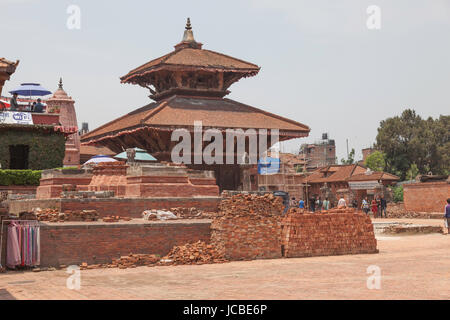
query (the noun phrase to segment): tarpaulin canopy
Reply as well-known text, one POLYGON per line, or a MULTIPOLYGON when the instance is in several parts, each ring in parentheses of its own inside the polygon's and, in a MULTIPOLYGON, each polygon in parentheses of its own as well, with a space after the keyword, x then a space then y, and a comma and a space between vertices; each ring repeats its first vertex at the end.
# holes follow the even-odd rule
POLYGON ((263 175, 265 175, 276 174, 280 172, 281 162, 280 158, 265 157, 264 158, 260 158, 258 162, 258 174, 263 175))
POLYGON ((114 162, 118 161, 108 156, 104 155, 97 155, 95 156, 94 156, 86 162, 83 164, 92 164, 104 162, 114 162))

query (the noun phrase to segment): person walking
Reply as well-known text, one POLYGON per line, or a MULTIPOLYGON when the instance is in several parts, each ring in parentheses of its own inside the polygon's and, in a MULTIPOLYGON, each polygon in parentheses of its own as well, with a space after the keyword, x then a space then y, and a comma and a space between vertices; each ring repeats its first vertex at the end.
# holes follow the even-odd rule
POLYGON ((290 201, 290 207, 297 207, 297 202, 295 197, 292 197, 290 201))
POLYGON ((322 202, 322 210, 329 210, 330 204, 330 200, 329 202, 328 198, 324 198, 326 199, 322 202))
POLYGON ((383 218, 383 211, 384 213, 384 218, 387 218, 387 203, 385 198, 383 197, 381 197, 380 202, 380 210, 381 218, 383 218))
POLYGON ((311 200, 310 198, 310 209, 314 214, 315 210, 315 199, 314 196, 311 200))
POLYGON ((363 212, 364 210, 365 214, 368 214, 369 210, 370 212, 369 207, 369 203, 367 197, 363 199, 362 202, 362 207, 361 205, 363 212))
POLYGON ((347 205, 346 201, 342 195, 338 202, 338 209, 345 208, 347 207, 347 205))
POLYGON ((444 219, 445 226, 447 227, 447 236, 450 232, 450 198, 447 199, 447 204, 445 208, 444 219))
POLYGON ((377 214, 378 208, 377 202, 374 198, 371 203, 372 211, 374 219, 375 218, 377 218, 377 214))
POLYGON ((304 209, 305 208, 305 204, 303 199, 300 199, 299 204, 299 206, 297 206, 301 209, 304 209))
POLYGON ((316 204, 315 206, 320 213, 322 210, 322 202, 320 197, 318 197, 317 201, 316 199, 316 204))

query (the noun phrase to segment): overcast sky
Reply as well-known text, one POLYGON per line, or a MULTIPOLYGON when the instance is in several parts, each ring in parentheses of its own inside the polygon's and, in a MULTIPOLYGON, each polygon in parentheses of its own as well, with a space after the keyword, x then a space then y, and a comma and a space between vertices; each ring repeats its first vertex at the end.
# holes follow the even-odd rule
POLYGON ((88 122, 91 130, 130 111, 149 103, 148 91, 138 86, 120 84, 119 78, 135 67, 169 52, 182 39, 186 18, 190 16, 196 40, 204 44, 204 48, 224 53, 259 65, 262 69, 257 76, 241 80, 232 86, 229 98, 296 120, 311 127, 310 137, 293 141, 284 146, 284 151, 294 151, 302 143, 316 141, 325 131, 336 141, 338 159, 346 156, 346 138, 357 153, 357 159, 361 157, 361 149, 370 146, 375 140, 379 121, 397 115, 405 108, 413 108, 424 117, 450 113, 450 0, 309 0, 172 1, 40 0, 0 0, 0 56, 12 60, 20 59, 20 65, 10 81, 4 86, 3 95, 23 82, 38 82, 51 91, 56 90, 59 77, 63 77, 65 91, 76 100, 78 122, 88 122), (366 11, 369 5, 377 5, 381 10, 381 30, 368 30, 366 23, 369 15, 366 11), (66 12, 70 5, 77 5, 81 11, 81 29, 67 29, 67 21, 70 15, 66 12))

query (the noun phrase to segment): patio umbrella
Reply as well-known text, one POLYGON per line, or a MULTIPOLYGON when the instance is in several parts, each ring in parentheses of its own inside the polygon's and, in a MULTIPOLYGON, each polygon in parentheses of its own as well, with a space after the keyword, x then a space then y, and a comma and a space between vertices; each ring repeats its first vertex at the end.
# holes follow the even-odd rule
POLYGON ((16 93, 19 95, 32 97, 30 96, 43 96, 51 94, 51 91, 48 90, 42 87, 40 84, 36 83, 22 83, 19 87, 14 90, 8 92, 12 94, 16 93))
MULTIPOLYGON (((145 150, 138 148, 134 148, 136 151, 135 160, 138 161, 157 161, 157 159, 151 155, 146 152, 145 150)), ((127 155, 126 151, 123 152, 114 156, 114 158, 123 159, 127 160, 127 155)))
POLYGON ((94 164, 104 162, 114 162, 118 161, 106 155, 96 155, 91 158, 86 162, 83 164, 94 164))

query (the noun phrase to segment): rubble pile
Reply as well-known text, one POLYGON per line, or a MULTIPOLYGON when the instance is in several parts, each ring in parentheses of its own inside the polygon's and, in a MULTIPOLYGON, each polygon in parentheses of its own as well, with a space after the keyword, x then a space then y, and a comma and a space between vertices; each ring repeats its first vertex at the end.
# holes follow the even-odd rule
POLYGON ((125 221, 130 221, 133 219, 129 217, 116 216, 112 216, 112 215, 110 216, 106 216, 102 217, 102 221, 105 222, 119 222, 120 220, 125 221))
POLYGON ((120 269, 133 268, 141 266, 152 266, 156 265, 156 263, 160 261, 160 257, 158 255, 150 254, 133 254, 131 253, 127 256, 122 256, 116 259, 112 259, 112 263, 100 264, 94 264, 88 265, 88 263, 84 262, 80 265, 80 270, 94 269, 105 268, 118 268, 120 269))
POLYGON ((33 211, 35 215, 37 220, 42 221, 54 222, 77 221, 98 221, 99 216, 96 210, 67 210, 64 212, 59 212, 59 210, 50 208, 42 209, 38 208, 33 211))
POLYGON ((346 213, 320 214, 315 213, 289 214, 283 218, 281 235, 283 252, 285 257, 301 257, 349 254, 372 253, 377 253, 377 242, 375 238, 373 227, 370 217, 362 213, 355 213, 351 211, 346 213))
POLYGON ((201 241, 173 247, 169 253, 158 263, 161 265, 172 265, 191 264, 195 264, 199 265, 201 264, 222 263, 227 261, 222 254, 218 252, 212 244, 207 244, 201 241))
POLYGON ((189 208, 177 207, 175 208, 171 208, 170 211, 175 214, 178 218, 183 219, 195 219, 206 218, 210 217, 213 213, 208 212, 204 212, 203 210, 198 209, 194 207, 189 208))
POLYGON ((281 258, 281 237, 281 214, 284 208, 281 198, 270 194, 262 195, 238 194, 221 201, 218 214, 212 219, 211 228, 211 243, 218 249, 216 250, 228 260, 247 260, 265 258, 281 258))

